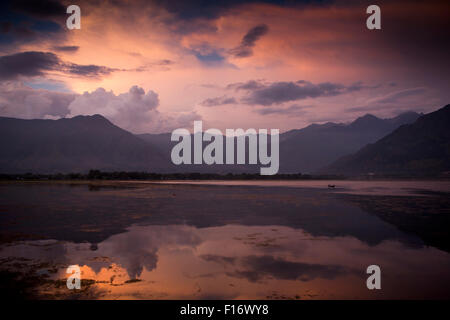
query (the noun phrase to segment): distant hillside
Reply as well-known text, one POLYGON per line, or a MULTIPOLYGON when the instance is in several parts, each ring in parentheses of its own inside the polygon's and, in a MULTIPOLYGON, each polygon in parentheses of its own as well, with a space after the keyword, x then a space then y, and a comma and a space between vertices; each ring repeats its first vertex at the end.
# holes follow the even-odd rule
MULTIPOLYGON (((50 120, 26 120, 0 117, 0 173, 52 173, 85 172, 91 169, 106 171, 189 172, 212 173, 258 173, 262 165, 173 165, 170 156, 172 148, 176 143, 170 141, 171 133, 134 135, 116 126, 100 115, 78 116, 70 119, 50 120)), ((340 156, 354 152, 366 144, 375 141, 401 125, 415 120, 419 115, 415 113, 407 113, 392 119, 380 119, 370 115, 362 117, 347 125, 331 123, 320 125, 315 124, 303 129, 286 132, 280 136, 280 173, 309 173, 338 159, 340 156)))
POLYGON ((420 115, 413 112, 408 112, 391 119, 381 119, 369 114, 359 118, 349 124, 344 124, 328 123, 321 125, 313 124, 303 129, 290 131, 281 135, 280 140, 280 172, 294 173, 296 172, 311 173, 331 163, 341 157, 354 152, 369 143, 373 143, 384 136, 390 133, 401 125, 414 122, 420 115))
POLYGON ((26 120, 0 117, 0 173, 16 173, 33 172, 46 173, 69 172, 84 172, 90 169, 111 170, 138 170, 155 171, 163 165, 162 156, 159 150, 128 132, 116 126, 100 115, 78 116, 70 119, 50 120, 26 120))
MULTIPOLYGON (((166 166, 164 172, 183 173, 189 173, 193 172, 200 173, 216 173, 220 174, 235 173, 259 173, 261 165, 259 164, 255 165, 243 164, 238 165, 236 159, 236 153, 235 156, 235 164, 232 165, 228 164, 219 165, 215 164, 211 165, 203 164, 194 164, 193 153, 191 157, 191 164, 185 165, 186 164, 176 165, 172 164, 171 155, 172 148, 178 143, 177 141, 171 142, 171 133, 163 133, 161 134, 142 134, 136 135, 141 139, 155 146, 161 151, 164 156, 166 166)), ((191 148, 194 149, 194 135, 191 134, 191 148)), ((223 154, 224 164, 226 157, 226 150, 224 150, 223 154)), ((203 142, 203 147, 204 147, 210 142, 203 142)), ((246 150, 248 150, 248 141, 246 141, 246 150)), ((246 159, 248 159, 248 155, 246 152, 246 159)), ((224 147, 226 144, 224 141, 224 147)), ((235 149, 236 148, 236 141, 235 144, 235 149)))
MULTIPOLYGON (((356 151, 363 146, 375 141, 391 132, 403 124, 414 122, 420 115, 413 112, 408 112, 391 119, 380 119, 372 115, 366 115, 349 124, 326 123, 322 125, 314 124, 302 129, 288 131, 280 135, 280 168, 279 173, 311 173, 345 155, 356 151)), ((180 172, 213 172, 217 173, 238 172, 259 172, 259 165, 232 165, 211 166, 203 165, 182 165, 172 167, 172 170, 180 172)), ((137 136, 159 148, 165 156, 166 162, 170 163, 170 154, 172 147, 177 143, 170 141, 171 133, 162 134, 142 134, 137 136)))
POLYGON ((366 146, 354 154, 343 157, 319 172, 326 173, 352 175, 356 175, 372 173, 379 174, 435 175, 450 171, 450 104, 436 111, 425 115, 412 124, 402 126, 390 134, 375 143, 366 146))

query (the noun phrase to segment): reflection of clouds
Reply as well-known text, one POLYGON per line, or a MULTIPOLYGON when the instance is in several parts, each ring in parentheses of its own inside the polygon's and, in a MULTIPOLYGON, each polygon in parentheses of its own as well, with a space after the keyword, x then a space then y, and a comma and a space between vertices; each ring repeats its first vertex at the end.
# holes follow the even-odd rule
POLYGON ((245 278, 251 282, 255 282, 267 277, 283 280, 295 280, 308 281, 317 278, 332 279, 350 272, 349 268, 336 265, 324 265, 290 261, 283 258, 276 258, 270 255, 256 256, 247 256, 239 259, 209 254, 200 257, 206 261, 219 263, 223 266, 231 265, 235 266, 234 272, 226 272, 227 275, 232 277, 245 278))
POLYGON ((206 254, 199 257, 206 261, 212 262, 216 262, 222 265, 230 264, 234 264, 236 258, 232 257, 228 257, 210 254, 206 254))
POLYGON ((144 267, 148 270, 152 270, 156 268, 157 262, 156 247, 150 252, 143 252, 140 254, 137 252, 132 253, 128 260, 127 257, 121 257, 120 262, 121 266, 122 265, 126 268, 131 279, 134 279, 140 276, 142 272, 144 267))
MULTIPOLYGON (((450 271, 450 259, 447 253, 431 248, 411 248, 398 241, 385 241, 373 247, 353 237, 317 237, 298 229, 280 226, 254 226, 228 225, 220 227, 197 228, 184 225, 152 226, 133 226, 125 233, 115 235, 98 244, 98 249, 92 252, 90 243, 75 244, 52 241, 31 241, 1 247, 0 258, 13 256, 50 262, 49 265, 60 263, 59 279, 67 276, 62 269, 70 264, 81 265, 83 279, 91 279, 102 282, 95 285, 109 298, 137 297, 144 298, 162 297, 172 299, 213 298, 235 298, 242 299, 268 297, 274 290, 286 296, 306 296, 312 292, 323 298, 372 298, 364 285, 366 279, 365 268, 374 263, 382 266, 384 282, 389 285, 383 289, 383 297, 387 298, 449 296, 450 271), (134 278, 140 278, 140 282, 126 282, 134 278)), ((32 265, 37 261, 28 261, 32 265)))
POLYGON ((233 276, 242 276, 246 278, 250 281, 256 281, 268 276, 284 280, 295 280, 308 281, 316 278, 333 279, 350 271, 346 268, 335 265, 329 265, 313 264, 289 261, 282 258, 275 258, 272 256, 250 256, 243 259, 243 265, 248 269, 243 271, 237 271, 233 276))
POLYGON ((12 257, 51 262, 56 265, 68 265, 75 264, 88 266, 95 274, 88 273, 95 279, 95 275, 101 272, 102 268, 108 268, 113 262, 125 268, 131 279, 139 277, 145 268, 150 271, 156 268, 158 259, 157 253, 160 246, 168 246, 176 250, 185 247, 192 248, 199 244, 201 240, 194 228, 185 226, 135 226, 129 228, 129 231, 121 234, 115 235, 97 245, 97 249, 92 251, 92 245, 88 243, 67 243, 50 240, 42 240, 20 243, 16 245, 3 247, 0 252, 0 258, 12 257))
MULTIPOLYGON (((126 269, 130 278, 136 278, 140 276, 144 268, 150 271, 156 268, 158 259, 157 253, 160 246, 172 246, 176 248, 185 246, 194 247, 201 242, 193 228, 182 226, 150 226, 146 227, 138 226, 130 227, 128 232, 112 236, 98 245, 98 250, 91 252, 82 251, 80 256, 75 259, 84 260, 91 255, 109 257, 115 262, 119 264, 126 269)), ((98 272, 99 268, 103 267, 105 263, 98 263, 88 262, 89 265, 98 272)))

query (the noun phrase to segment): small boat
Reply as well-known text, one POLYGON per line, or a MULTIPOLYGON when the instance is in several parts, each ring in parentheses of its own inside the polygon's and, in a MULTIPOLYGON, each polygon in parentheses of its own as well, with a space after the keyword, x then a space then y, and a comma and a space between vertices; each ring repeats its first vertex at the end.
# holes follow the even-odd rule
POLYGON ((328 188, 335 188, 335 185, 334 184, 332 185, 333 184, 328 184, 328 188))

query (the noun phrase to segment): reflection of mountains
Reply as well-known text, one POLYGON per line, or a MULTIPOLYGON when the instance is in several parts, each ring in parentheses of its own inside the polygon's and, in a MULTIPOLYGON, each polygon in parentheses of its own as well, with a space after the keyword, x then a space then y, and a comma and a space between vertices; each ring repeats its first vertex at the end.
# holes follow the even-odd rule
POLYGON ((126 228, 132 224, 161 225, 186 224, 200 228, 232 224, 253 226, 279 225, 302 229, 315 236, 352 236, 371 245, 377 244, 387 239, 398 239, 411 244, 421 243, 419 239, 407 235, 391 225, 349 203, 342 201, 336 196, 325 191, 295 188, 203 186, 159 185, 131 188, 110 188, 91 191, 85 186, 73 186, 49 184, 0 185, 0 211, 0 230, 4 237, 26 238, 30 236, 72 241, 98 243, 114 234, 124 232, 126 228))

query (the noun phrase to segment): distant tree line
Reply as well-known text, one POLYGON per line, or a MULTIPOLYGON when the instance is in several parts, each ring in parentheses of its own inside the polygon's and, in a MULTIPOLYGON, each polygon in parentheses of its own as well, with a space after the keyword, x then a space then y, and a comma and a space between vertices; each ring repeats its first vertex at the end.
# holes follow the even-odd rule
POLYGON ((204 173, 162 173, 140 172, 132 172, 120 171, 108 172, 97 170, 91 170, 87 173, 75 173, 37 174, 32 173, 18 174, 0 174, 0 180, 154 180, 158 181, 165 180, 304 180, 321 179, 325 180, 332 179, 342 179, 342 176, 332 175, 313 175, 297 173, 292 174, 261 175, 258 173, 230 173, 226 174, 204 173))

